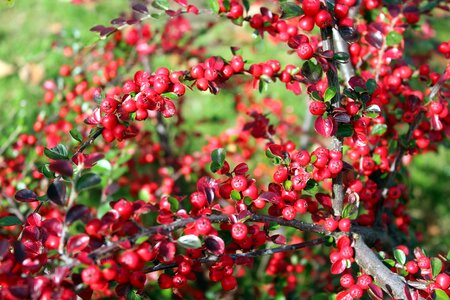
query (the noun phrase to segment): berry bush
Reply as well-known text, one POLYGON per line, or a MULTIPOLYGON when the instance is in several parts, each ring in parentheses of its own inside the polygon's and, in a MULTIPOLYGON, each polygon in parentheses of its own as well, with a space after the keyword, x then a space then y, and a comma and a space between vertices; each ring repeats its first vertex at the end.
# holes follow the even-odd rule
MULTIPOLYGON (((0 299, 232 299, 403 299, 450 299, 450 256, 446 253, 431 255, 421 248, 424 232, 417 231, 409 207, 412 196, 408 168, 411 161, 448 143, 450 120, 448 101, 450 94, 450 41, 436 41, 430 19, 449 14, 450 6, 446 1, 405 0, 309 0, 269 1, 227 0, 191 1, 145 0, 123 2, 123 13, 107 23, 91 27, 97 42, 76 47, 63 38, 56 39, 51 49, 64 55, 57 74, 43 81, 44 94, 30 132, 13 134, 0 148, 0 180, 3 205, 0 209, 0 299), (415 46, 420 41, 426 45, 426 51, 415 46)), ((95 5, 95 1, 72 1, 74 5, 95 5)))

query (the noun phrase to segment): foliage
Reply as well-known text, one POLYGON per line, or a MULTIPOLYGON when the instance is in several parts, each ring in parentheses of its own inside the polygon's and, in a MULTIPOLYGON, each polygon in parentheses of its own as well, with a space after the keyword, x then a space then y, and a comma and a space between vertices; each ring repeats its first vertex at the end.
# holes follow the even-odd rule
POLYGON ((317 298, 356 299, 362 297, 408 299, 449 299, 448 255, 427 253, 418 246, 424 235, 408 212, 415 193, 408 184, 408 164, 448 143, 450 117, 448 113, 450 42, 433 40, 432 17, 449 9, 448 3, 439 2, 363 0, 281 2, 211 1, 201 5, 183 0, 157 0, 132 3, 114 18, 89 29, 99 37, 93 44, 65 36, 57 37, 51 48, 57 55, 58 70, 43 83, 44 94, 30 132, 21 133, 27 121, 21 116, 19 125, 1 147, 0 183, 4 205, 0 211, 0 296, 5 299, 144 298, 253 298, 317 298), (425 52, 419 47, 411 47, 420 39, 432 47, 425 52))

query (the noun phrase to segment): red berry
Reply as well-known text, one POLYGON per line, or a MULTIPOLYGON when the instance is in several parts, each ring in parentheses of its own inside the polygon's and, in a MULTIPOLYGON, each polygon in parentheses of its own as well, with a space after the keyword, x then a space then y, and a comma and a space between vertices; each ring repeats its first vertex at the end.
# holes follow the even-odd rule
POLYGON ((130 281, 131 285, 139 289, 143 289, 145 286, 146 280, 146 276, 144 272, 132 272, 130 277, 130 281))
POLYGON ((116 262, 112 259, 108 259, 102 263, 102 274, 105 280, 109 281, 114 280, 116 276, 118 273, 118 267, 116 262))
POLYGON ((198 80, 197 78, 196 84, 197 88, 202 91, 206 91, 208 88, 209 87, 208 80, 204 78, 199 78, 198 80))
POLYGON ((328 167, 329 171, 333 174, 338 174, 343 168, 343 164, 342 160, 335 159, 331 159, 328 163, 328 167))
POLYGON ((320 0, 304 0, 302 4, 302 8, 305 14, 305 15, 314 17, 315 16, 319 13, 320 9, 320 0))
POLYGON ((361 287, 357 285, 354 285, 350 287, 349 292, 350 290, 350 295, 353 299, 357 299, 361 298, 364 292, 362 288, 361 287))
POLYGON ((350 274, 343 274, 340 279, 340 285, 345 288, 348 288, 354 285, 354 279, 352 275, 350 274))
POLYGON ((133 212, 133 204, 130 202, 124 199, 120 199, 120 200, 116 202, 113 206, 113 210, 114 208, 119 214, 121 220, 126 220, 130 218, 133 212))
POLYGON ((339 225, 338 225, 340 230, 344 232, 349 232, 350 230, 351 225, 351 221, 347 218, 343 218, 339 221, 339 225))
POLYGON ((100 270, 97 266, 93 265, 91 265, 82 271, 81 275, 83 282, 89 285, 94 284, 100 282, 101 278, 102 278, 102 274, 100 270))
POLYGON ((275 182, 280 184, 287 180, 288 176, 288 171, 286 167, 284 166, 279 166, 273 176, 274 183, 275 182))
POLYGON ((221 285, 224 291, 229 291, 234 289, 237 285, 237 281, 235 277, 231 276, 225 276, 221 281, 221 285))
POLYGON ((338 221, 335 220, 331 217, 325 219, 324 227, 327 231, 331 232, 335 231, 338 227, 338 221))
POLYGON ((301 151, 297 151, 292 155, 292 159, 297 162, 302 166, 305 166, 309 164, 311 158, 309 153, 305 150, 299 150, 301 151))
POLYGON ((293 220, 296 216, 296 211, 294 207, 292 206, 285 206, 287 207, 283 208, 282 213, 283 218, 287 220, 293 220))
POLYGON ((195 226, 198 233, 201 234, 205 235, 209 233, 212 228, 211 223, 207 218, 203 217, 201 217, 195 221, 195 226))
POLYGON ((232 237, 236 240, 240 241, 242 240, 247 236, 248 230, 246 225, 242 223, 236 223, 232 225, 231 231, 232 237))
POLYGON ((143 263, 139 256, 132 250, 127 250, 120 255, 117 260, 121 265, 129 270, 134 271, 138 270, 139 269, 143 266, 143 263))
POLYGON ((107 129, 112 130, 117 125, 118 121, 116 115, 111 114, 104 116, 102 119, 102 125, 107 129))
POLYGON ((235 190, 240 192, 245 190, 247 187, 247 179, 242 175, 236 175, 236 176, 232 178, 231 183, 232 188, 235 190))
POLYGON ((372 277, 366 274, 362 274, 364 275, 359 276, 357 280, 357 284, 363 289, 368 289, 370 284, 373 282, 372 277))
POLYGON ((195 192, 191 194, 190 199, 192 206, 198 209, 204 207, 207 203, 207 199, 204 193, 199 192, 195 192))
POLYGON ((173 284, 173 280, 171 276, 164 273, 159 276, 158 281, 159 287, 162 289, 166 289, 171 288, 173 284))
POLYGON ((312 101, 309 105, 309 110, 311 113, 312 114, 318 116, 322 116, 325 112, 327 108, 326 104, 324 102, 318 101, 312 101))
POLYGON ((449 288, 450 284, 450 276, 444 273, 442 273, 436 276, 436 282, 440 287, 441 289, 446 290, 449 288))
POLYGON ((172 281, 173 283, 173 287, 176 288, 181 288, 185 286, 187 282, 186 277, 184 275, 180 274, 174 276, 172 281))
POLYGON ((320 10, 320 12, 315 16, 315 20, 316 24, 319 28, 324 28, 332 25, 332 18, 330 14, 327 10, 320 10))
POLYGON ((422 257, 418 258, 418 262, 417 263, 420 269, 429 269, 431 266, 430 260, 429 258, 424 256, 425 257, 422 257))
POLYGON ((304 60, 308 60, 313 57, 314 53, 313 47, 308 43, 301 43, 298 47, 296 51, 298 56, 302 59, 304 60))
POLYGON ((305 15, 301 17, 298 24, 299 28, 303 30, 308 32, 312 30, 314 27, 315 21, 313 17, 305 15))
POLYGON ((294 203, 294 207, 297 212, 301 214, 307 213, 308 203, 305 199, 299 199, 294 203))

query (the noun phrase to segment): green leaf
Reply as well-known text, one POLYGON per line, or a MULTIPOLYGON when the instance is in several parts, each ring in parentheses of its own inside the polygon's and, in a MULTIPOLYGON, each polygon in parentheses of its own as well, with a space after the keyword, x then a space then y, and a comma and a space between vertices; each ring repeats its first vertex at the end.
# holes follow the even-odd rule
POLYGON ((137 245, 139 245, 145 242, 149 239, 149 236, 142 236, 138 238, 135 243, 137 245))
POLYGON ((441 259, 437 258, 438 257, 433 257, 432 259, 431 257, 431 261, 432 275, 434 280, 439 273, 440 275, 440 273, 442 269, 442 263, 441 259))
POLYGON ((178 238, 177 243, 182 247, 189 249, 195 249, 200 248, 202 244, 198 236, 191 234, 189 235, 185 235, 178 238))
POLYGON ((333 57, 333 61, 334 60, 341 63, 345 63, 349 61, 350 57, 348 53, 344 52, 336 52, 333 57))
POLYGON ((367 90, 371 96, 374 93, 377 87, 376 81, 373 79, 368 79, 366 83, 366 86, 367 90))
POLYGON ((401 250, 399 249, 395 249, 393 253, 396 260, 396 261, 402 265, 404 265, 406 261, 406 257, 405 253, 401 250))
POLYGON ((248 206, 252 204, 253 202, 253 201, 250 197, 246 196, 244 198, 244 203, 248 206))
POLYGON ((160 95, 163 97, 171 99, 169 100, 174 100, 178 99, 178 95, 173 92, 167 92, 160 95))
POLYGON ((386 265, 390 267, 394 267, 395 265, 395 261, 392 259, 387 259, 383 260, 383 261, 386 265))
POLYGON ((208 0, 208 3, 210 7, 213 11, 214 13, 218 14, 220 10, 220 6, 218 2, 218 0, 208 0))
POLYGON ((331 101, 336 94, 336 88, 332 86, 328 88, 327 89, 324 94, 324 101, 326 102, 331 101))
POLYGON ((82 133, 75 129, 71 129, 69 133, 73 139, 79 142, 82 142, 83 140, 83 138, 82 133))
POLYGON ((371 135, 375 135, 382 136, 387 130, 387 125, 385 124, 376 124, 372 127, 371 134, 371 135))
POLYGON ((446 292, 441 289, 436 289, 434 290, 435 294, 434 300, 448 300, 450 299, 448 295, 447 296, 446 292))
POLYGON ((318 184, 314 179, 309 179, 304 190, 305 191, 311 194, 313 194, 317 193, 319 189, 318 184))
POLYGON ((243 0, 243 4, 246 11, 247 13, 250 7, 250 4, 248 0, 243 0))
POLYGON ((94 173, 85 173, 79 178, 78 179, 75 184, 75 189, 79 192, 93 187, 97 185, 101 182, 101 180, 100 176, 94 173))
POLYGON ((348 137, 352 136, 354 132, 352 124, 339 124, 336 134, 337 137, 348 137))
POLYGON ((310 95, 311 98, 318 101, 323 101, 322 97, 315 91, 313 91, 310 95))
POLYGON ((268 83, 264 80, 259 80, 259 84, 258 89, 260 93, 267 92, 268 88, 268 83))
POLYGON ((169 4, 168 0, 156 0, 152 2, 152 6, 158 9, 163 10, 168 10, 169 8, 169 4))
POLYGON ((281 3, 281 11, 282 9, 281 19, 288 19, 293 18, 298 16, 303 15, 303 11, 300 6, 293 2, 285 2, 281 3))
POLYGON ((135 288, 133 288, 129 290, 126 296, 126 300, 140 300, 144 299, 141 295, 137 294, 137 289, 135 288))
POLYGON ((271 222, 270 221, 269 228, 268 227, 269 231, 277 230, 280 226, 281 225, 276 222, 271 222))
POLYGON ((378 154, 373 154, 372 159, 373 157, 374 162, 378 165, 382 164, 381 163, 381 156, 378 154))
POLYGON ((389 46, 393 46, 398 44, 403 40, 403 36, 399 33, 395 31, 392 31, 388 33, 386 37, 386 44, 389 46))
POLYGON ((230 198, 236 201, 241 199, 241 196, 239 192, 235 190, 232 190, 230 196, 232 197, 230 198))
POLYGON ((7 217, 0 218, 0 227, 7 226, 11 226, 18 225, 22 224, 22 221, 16 216, 5 216, 7 217))
POLYGON ((56 160, 65 160, 69 159, 68 156, 68 151, 66 147, 62 144, 58 144, 56 147, 52 148, 51 149, 47 148, 44 149, 44 153, 48 158, 56 160))
POLYGON ((286 191, 290 191, 292 188, 292 181, 290 180, 286 180, 283 184, 283 186, 286 191))
POLYGON ((178 211, 179 207, 179 202, 176 198, 172 197, 169 197, 168 200, 169 204, 170 202, 171 207, 171 211, 175 212, 178 211))
POLYGON ((216 162, 212 162, 210 168, 211 172, 215 173, 223 167, 218 163, 216 162))

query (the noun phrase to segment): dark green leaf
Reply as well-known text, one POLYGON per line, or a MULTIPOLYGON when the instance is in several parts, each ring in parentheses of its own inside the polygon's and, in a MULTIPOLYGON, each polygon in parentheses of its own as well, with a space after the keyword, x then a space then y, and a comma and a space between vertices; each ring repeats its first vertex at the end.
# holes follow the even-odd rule
POLYGON ((303 15, 303 11, 299 5, 293 2, 284 2, 282 3, 281 4, 281 8, 282 12, 281 17, 282 19, 286 19, 293 18, 298 16, 303 15))
POLYGON ((171 211, 175 212, 178 211, 179 207, 179 202, 176 198, 172 197, 169 197, 168 199, 168 203, 169 202, 171 207, 171 211))
POLYGON ((221 169, 222 167, 219 163, 215 162, 212 162, 210 168, 211 172, 215 173, 221 169))
POLYGON ((65 203, 66 191, 66 187, 64 183, 59 180, 55 180, 48 188, 47 193, 47 197, 54 203, 62 207, 65 203))
POLYGON ((59 144, 55 147, 50 149, 46 148, 44 149, 44 153, 48 158, 56 160, 61 160, 68 159, 68 151, 66 147, 62 144, 59 144))
POLYGON ((101 180, 100 176, 94 173, 85 173, 76 181, 75 186, 76 190, 79 192, 83 190, 91 188, 97 185, 101 182, 101 180))
POLYGON ((373 79, 368 79, 366 83, 366 87, 369 94, 372 95, 375 91, 377 87, 376 81, 373 79))
POLYGON ((82 133, 75 129, 71 129, 69 133, 70 133, 71 137, 75 140, 82 143, 83 139, 82 133))
POLYGON ((126 300, 140 300, 144 299, 141 295, 137 294, 137 289, 135 288, 129 290, 126 296, 126 300))
POLYGON ((269 231, 277 230, 280 226, 281 225, 276 222, 271 222, 269 225, 269 231))
POLYGON ((21 220, 16 216, 8 216, 0 218, 0 227, 7 226, 11 226, 18 225, 22 224, 21 220))
POLYGON ((220 6, 218 2, 218 0, 208 0, 208 3, 210 7, 213 11, 214 13, 218 14, 220 10, 220 6))
POLYGON ((403 37, 401 34, 395 31, 392 31, 388 33, 386 37, 386 44, 389 46, 393 46, 398 44, 402 41, 403 37))
POLYGON ((317 193, 318 191, 318 183, 313 179, 309 179, 304 190, 308 192, 309 193, 317 193))
POLYGON ((212 151, 211 156, 212 161, 217 163, 222 166, 225 160, 226 154, 225 150, 223 148, 219 148, 212 151))
POLYGON ((337 137, 348 137, 352 136, 354 132, 352 124, 339 124, 336 134, 337 137))
POLYGON ((259 80, 259 84, 258 89, 260 93, 266 92, 268 88, 268 84, 267 82, 263 80, 259 80))
POLYGON ((303 64, 302 68, 301 73, 309 80, 314 83, 320 80, 322 76, 322 69, 320 65, 316 64, 311 61, 307 61, 303 64))
POLYGON ((313 91, 310 95, 311 98, 318 101, 323 101, 322 97, 315 91, 313 91))
POLYGON ((247 13, 250 7, 250 4, 248 0, 243 0, 243 4, 246 11, 247 13))
POLYGON ((350 58, 349 54, 345 52, 336 52, 333 57, 334 60, 338 62, 343 63, 348 62, 350 58))
POLYGON ((394 259, 395 257, 396 261, 402 265, 404 265, 406 261, 406 257, 405 253, 401 250, 399 249, 395 249, 393 255, 394 253, 394 259))
POLYGON ((371 135, 375 135, 382 136, 387 130, 387 125, 385 124, 376 124, 372 127, 371 134, 371 135))

